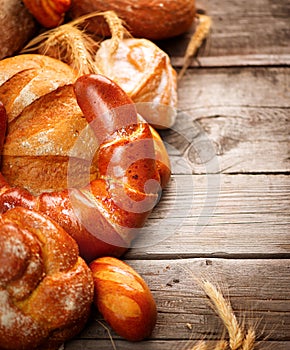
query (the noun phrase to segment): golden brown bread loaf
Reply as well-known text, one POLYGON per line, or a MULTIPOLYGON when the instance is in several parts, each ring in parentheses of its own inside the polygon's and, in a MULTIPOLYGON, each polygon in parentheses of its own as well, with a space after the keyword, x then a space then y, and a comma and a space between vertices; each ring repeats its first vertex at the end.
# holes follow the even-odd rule
POLYGON ((102 257, 91 262, 90 267, 93 274, 93 278, 95 289, 95 293, 94 302, 104 318, 117 334, 130 341, 140 341, 150 336, 156 324, 157 314, 156 304, 152 294, 148 286, 144 280, 132 267, 116 258, 108 257, 102 257))
POLYGON ((37 27, 36 22, 32 16, 24 5, 21 0, 0 0, 0 25, 1 29, 0 42, 0 59, 10 56, 20 51, 36 32, 37 27))
POLYGON ((88 318, 93 297, 94 290, 91 271, 78 254, 78 247, 74 240, 59 226, 47 217, 26 209, 18 207, 10 210, 0 216, 0 348, 13 350, 56 349, 65 341, 76 335, 84 326, 88 318))
POLYGON ((5 106, 8 117, 8 131, 3 151, 2 172, 11 185, 20 186, 24 184, 27 189, 33 193, 38 194, 48 190, 59 190, 67 187, 66 181, 68 154, 77 138, 79 133, 87 124, 77 103, 71 85, 65 85, 73 83, 76 77, 72 69, 67 65, 58 60, 46 56, 36 55, 20 55, 0 61, 0 100, 5 106))
MULTIPOLYGON (((145 38, 153 40, 158 40, 173 37, 185 32, 189 29, 193 21, 195 13, 195 0, 105 0, 72 0, 72 4, 70 14, 74 19, 85 14, 97 11, 106 11, 111 10, 117 13, 120 18, 124 20, 129 30, 134 37, 145 38)), ((93 33, 106 34, 106 24, 97 19, 89 23, 89 28, 93 33)))

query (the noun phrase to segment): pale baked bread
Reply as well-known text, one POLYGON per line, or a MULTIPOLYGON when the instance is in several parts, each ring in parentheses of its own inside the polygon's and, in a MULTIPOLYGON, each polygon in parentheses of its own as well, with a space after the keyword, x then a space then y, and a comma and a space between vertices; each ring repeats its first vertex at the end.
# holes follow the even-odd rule
POLYGON ((95 63, 100 73, 105 75, 120 85, 125 92, 129 95, 136 105, 138 111, 147 122, 157 128, 162 129, 171 127, 175 123, 177 104, 177 77, 176 72, 171 65, 169 56, 151 41, 144 39, 127 38, 120 41, 117 51, 111 55, 112 39, 105 40, 100 45, 95 57, 95 63))

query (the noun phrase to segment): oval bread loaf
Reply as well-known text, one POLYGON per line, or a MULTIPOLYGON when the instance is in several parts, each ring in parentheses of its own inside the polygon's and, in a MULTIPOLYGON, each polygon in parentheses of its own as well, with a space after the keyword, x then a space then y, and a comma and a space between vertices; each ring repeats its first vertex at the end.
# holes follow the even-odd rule
POLYGON ((105 257, 94 260, 90 265, 93 275, 95 290, 94 302, 104 318, 116 333, 128 340, 133 341, 139 341, 150 336, 156 324, 157 314, 156 303, 148 286, 141 276, 131 267, 118 259, 109 257, 105 257))
MULTIPOLYGON (((181 34, 187 31, 192 24, 195 14, 195 0, 131 0, 109 0, 105 1, 101 0, 72 0, 70 15, 74 19, 86 14, 96 11, 104 11, 113 10, 125 22, 130 32, 134 37, 151 39, 152 40, 158 40, 173 37, 181 34)), ((92 32, 102 34, 107 33, 107 27, 104 21, 96 20, 90 21, 89 28, 92 32)))

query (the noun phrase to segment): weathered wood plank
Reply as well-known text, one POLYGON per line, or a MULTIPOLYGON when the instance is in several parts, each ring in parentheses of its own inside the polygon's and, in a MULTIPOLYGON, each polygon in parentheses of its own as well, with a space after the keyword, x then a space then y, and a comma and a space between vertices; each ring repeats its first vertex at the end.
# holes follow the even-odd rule
MULTIPOLYGON (((134 344, 126 341, 119 340, 115 340, 114 344, 117 350, 191 350, 193 346, 197 344, 197 341, 168 340, 168 341, 151 340, 139 342, 134 344)), ((71 342, 66 344, 64 348, 66 350, 94 350, 98 349, 105 350, 114 350, 113 346, 111 341, 107 340, 75 340, 71 342)), ((257 350, 290 350, 290 342, 278 341, 262 341, 254 348, 257 350)), ((213 350, 216 343, 215 341, 208 341, 207 345, 212 347, 209 349, 213 350)))
MULTIPOLYGON (((272 66, 270 67, 279 66, 290 66, 290 54, 273 54, 269 55, 257 54, 239 54, 241 55, 221 56, 215 57, 201 56, 201 55, 191 60, 190 67, 197 67, 201 68, 212 67, 242 67, 265 66, 272 66)), ((171 57, 171 63, 177 71, 183 66, 184 62, 184 57, 171 57)))
MULTIPOLYGON (((216 66, 265 65, 290 64, 290 30, 289 26, 290 8, 289 1, 285 0, 276 1, 258 0, 254 2, 234 0, 226 0, 222 1, 214 0, 209 1, 203 0, 197 2, 197 8, 204 10, 211 16, 213 23, 211 33, 203 50, 200 50, 199 61, 202 66, 216 66)), ((188 43, 192 34, 196 28, 193 25, 191 31, 173 40, 168 40, 164 42, 158 43, 163 49, 169 53, 175 66, 181 66, 183 63, 183 57, 188 43)), ((194 61, 192 65, 197 65, 194 61)))
MULTIPOLYGON (((140 273, 147 282, 156 300, 158 308, 158 318, 156 327, 150 340, 176 340, 176 345, 181 341, 207 339, 212 340, 222 338, 223 328, 221 321, 210 307, 209 302, 198 282, 202 278, 206 278, 216 286, 220 286, 225 296, 230 299, 234 311, 239 320, 247 325, 254 326, 259 340, 285 341, 285 345, 290 339, 290 291, 289 287, 290 281, 290 260, 269 260, 265 259, 260 260, 204 259, 175 260, 154 260, 126 261, 140 273)), ((95 341, 108 338, 108 332, 93 318, 81 335, 81 339, 90 339, 95 341)), ((146 343, 152 346, 147 348, 144 341, 144 349, 161 349, 157 342, 146 343)), ((69 344, 65 349, 72 349, 81 344, 77 341, 69 344)), ((136 349, 136 344, 123 343, 130 349, 136 349)), ((114 339, 119 339, 112 330, 111 332, 114 339)))
POLYGON ((231 68, 227 69, 191 69, 179 83, 179 112, 175 125, 169 130, 162 132, 163 139, 167 143, 174 174, 192 173, 247 173, 288 172, 290 168, 289 146, 290 142, 290 90, 289 81, 290 68, 272 68, 268 69, 260 68, 231 68))
POLYGON ((146 259, 155 258, 212 256, 221 257, 270 257, 276 255, 281 257, 290 256, 290 232, 289 228, 290 194, 290 177, 282 175, 219 175, 197 176, 187 175, 189 176, 173 176, 171 184, 167 188, 160 203, 154 210, 145 229, 141 233, 139 238, 135 243, 135 247, 127 253, 127 258, 146 259))
POLYGON ((180 82, 178 87, 179 99, 179 108, 183 111, 187 111, 191 108, 197 109, 199 108, 224 106, 233 107, 252 107, 285 108, 289 107, 289 80, 290 68, 286 67, 277 67, 267 68, 263 67, 247 68, 237 68, 190 69, 180 82))

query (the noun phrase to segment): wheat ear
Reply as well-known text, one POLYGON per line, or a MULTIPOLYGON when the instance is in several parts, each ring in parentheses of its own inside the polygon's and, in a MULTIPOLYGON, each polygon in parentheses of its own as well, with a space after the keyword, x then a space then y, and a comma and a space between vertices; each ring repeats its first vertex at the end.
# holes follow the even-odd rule
POLYGON ((207 15, 197 14, 196 16, 198 20, 198 24, 196 29, 194 33, 191 38, 186 50, 184 58, 184 63, 182 68, 180 72, 179 71, 178 79, 181 79, 189 66, 192 59, 202 44, 209 34, 212 24, 211 18, 207 15))
POLYGON ((243 343, 243 333, 237 320, 235 315, 229 302, 225 300, 220 290, 219 290, 213 285, 207 281, 203 281, 202 285, 205 292, 208 296, 212 302, 215 311, 223 322, 228 332, 229 336, 229 344, 231 350, 236 350, 240 348, 243 343))
POLYGON ((196 344, 195 344, 191 350, 207 350, 207 347, 205 342, 204 341, 200 341, 196 344))
POLYGON ((218 342, 215 347, 214 350, 227 350, 229 345, 227 341, 223 340, 222 340, 218 341, 218 342))
POLYGON ((243 342, 242 349, 243 350, 253 350, 255 345, 256 335, 255 331, 252 327, 250 328, 249 328, 243 342))
POLYGON ((119 43, 124 37, 125 35, 129 35, 123 24, 122 20, 112 11, 107 11, 103 12, 94 12, 80 17, 75 20, 45 32, 32 39, 24 48, 21 53, 27 53, 33 51, 37 51, 45 55, 49 55, 69 64, 79 75, 91 73, 99 73, 99 72, 94 60, 95 53, 98 47, 98 43, 88 34, 85 31, 81 26, 84 22, 92 18, 99 17, 104 17, 108 25, 111 32, 111 36, 110 53, 111 55, 118 49, 119 43))

